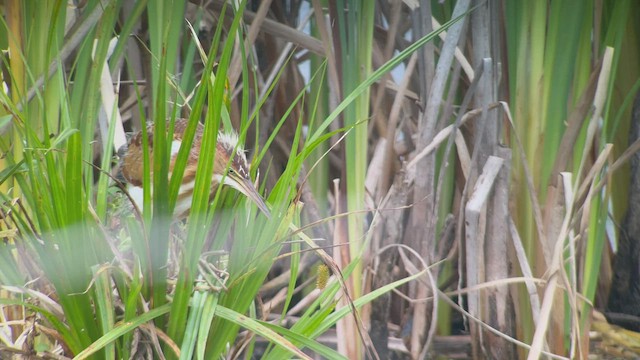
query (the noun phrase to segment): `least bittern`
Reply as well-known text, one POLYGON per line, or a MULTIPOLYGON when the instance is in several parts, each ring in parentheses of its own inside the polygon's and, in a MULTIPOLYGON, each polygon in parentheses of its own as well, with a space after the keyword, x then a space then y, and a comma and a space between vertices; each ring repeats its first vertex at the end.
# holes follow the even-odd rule
MULTIPOLYGON (((244 150, 238 143, 237 133, 220 131, 217 138, 217 145, 215 154, 211 159, 214 163, 212 177, 210 198, 215 195, 217 188, 220 184, 227 185, 239 191, 253 201, 264 214, 269 216, 269 211, 264 201, 252 182, 250 177, 249 166, 244 150)), ((118 150, 121 157, 121 173, 127 184, 129 193, 139 209, 142 209, 143 199, 142 183, 143 179, 143 151, 142 130, 132 135, 125 149, 118 150)), ((200 153, 204 126, 199 122, 189 155, 187 164, 179 191, 173 215, 178 218, 182 218, 188 215, 190 210, 195 182, 195 177, 199 157, 208 155, 200 153)), ((169 177, 171 176, 188 122, 186 119, 177 119, 175 123, 173 137, 170 147, 169 177)), ((154 125, 151 123, 147 128, 148 143, 150 159, 153 158, 154 125)))

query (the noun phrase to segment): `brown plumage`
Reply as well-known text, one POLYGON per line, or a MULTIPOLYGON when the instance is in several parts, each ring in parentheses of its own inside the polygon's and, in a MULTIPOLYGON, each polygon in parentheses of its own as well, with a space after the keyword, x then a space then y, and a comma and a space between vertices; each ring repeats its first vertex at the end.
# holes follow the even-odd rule
MULTIPOLYGON (((249 197, 268 217, 269 211, 264 201, 254 186, 250 178, 249 167, 243 148, 238 145, 238 138, 236 134, 220 132, 217 140, 212 179, 211 195, 215 195, 218 184, 229 185, 249 197), (230 157, 231 162, 227 170, 230 157)), ((143 156, 142 148, 143 144, 141 130, 132 136, 122 154, 121 172, 123 177, 129 185, 128 189, 132 197, 140 208, 142 204, 143 156)), ((200 154, 204 126, 199 123, 195 135, 185 170, 174 213, 175 217, 183 217, 188 215, 190 209, 198 161, 200 154)), ((186 127, 189 121, 185 119, 177 119, 175 123, 173 139, 169 145, 171 157, 169 167, 169 177, 171 175, 186 127)), ((148 142, 150 159, 153 159, 154 126, 151 122, 147 128, 148 142)))

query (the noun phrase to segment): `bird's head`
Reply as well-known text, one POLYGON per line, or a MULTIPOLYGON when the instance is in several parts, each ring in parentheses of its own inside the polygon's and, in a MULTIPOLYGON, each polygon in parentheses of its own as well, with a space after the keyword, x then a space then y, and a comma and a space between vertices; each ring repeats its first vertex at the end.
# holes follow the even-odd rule
POLYGON ((237 190, 252 200, 265 215, 269 216, 269 211, 264 201, 252 182, 249 169, 250 169, 244 150, 238 143, 238 137, 236 133, 232 132, 225 133, 220 131, 217 140, 217 146, 214 166, 212 183, 227 185, 237 190))

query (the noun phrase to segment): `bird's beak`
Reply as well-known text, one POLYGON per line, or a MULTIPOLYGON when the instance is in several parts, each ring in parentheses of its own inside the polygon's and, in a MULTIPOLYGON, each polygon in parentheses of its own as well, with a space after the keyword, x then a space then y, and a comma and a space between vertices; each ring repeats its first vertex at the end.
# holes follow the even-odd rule
POLYGON ((270 212, 265 202, 262 197, 253 184, 250 179, 246 179, 239 176, 232 176, 236 174, 228 174, 225 179, 225 183, 239 191, 245 195, 254 202, 263 213, 270 219, 270 212))

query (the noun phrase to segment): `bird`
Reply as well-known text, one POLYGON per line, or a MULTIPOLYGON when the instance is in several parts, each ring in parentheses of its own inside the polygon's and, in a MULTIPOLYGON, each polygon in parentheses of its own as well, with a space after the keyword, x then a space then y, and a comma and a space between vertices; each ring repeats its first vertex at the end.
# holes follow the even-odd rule
MULTIPOLYGON (((250 167, 243 148, 239 143, 238 135, 233 131, 226 131, 220 130, 217 136, 216 151, 211 160, 214 162, 211 184, 210 199, 216 194, 217 188, 220 184, 228 186, 235 189, 246 196, 255 203, 260 210, 268 217, 271 215, 265 202, 253 183, 250 176, 250 167)), ((127 191, 138 209, 142 209, 143 199, 143 192, 142 185, 144 173, 143 160, 143 131, 133 133, 126 145, 117 151, 120 158, 120 177, 127 184, 127 191)), ((207 156, 200 153, 204 128, 204 124, 198 123, 195 136, 189 153, 187 166, 186 166, 173 213, 174 217, 179 219, 186 218, 190 212, 198 160, 202 156, 207 156)), ((188 124, 188 119, 180 118, 175 121, 173 137, 170 146, 169 178, 171 176, 184 134, 188 124)), ((150 160, 153 158, 153 142, 155 125, 151 121, 147 126, 147 134, 150 160)))

